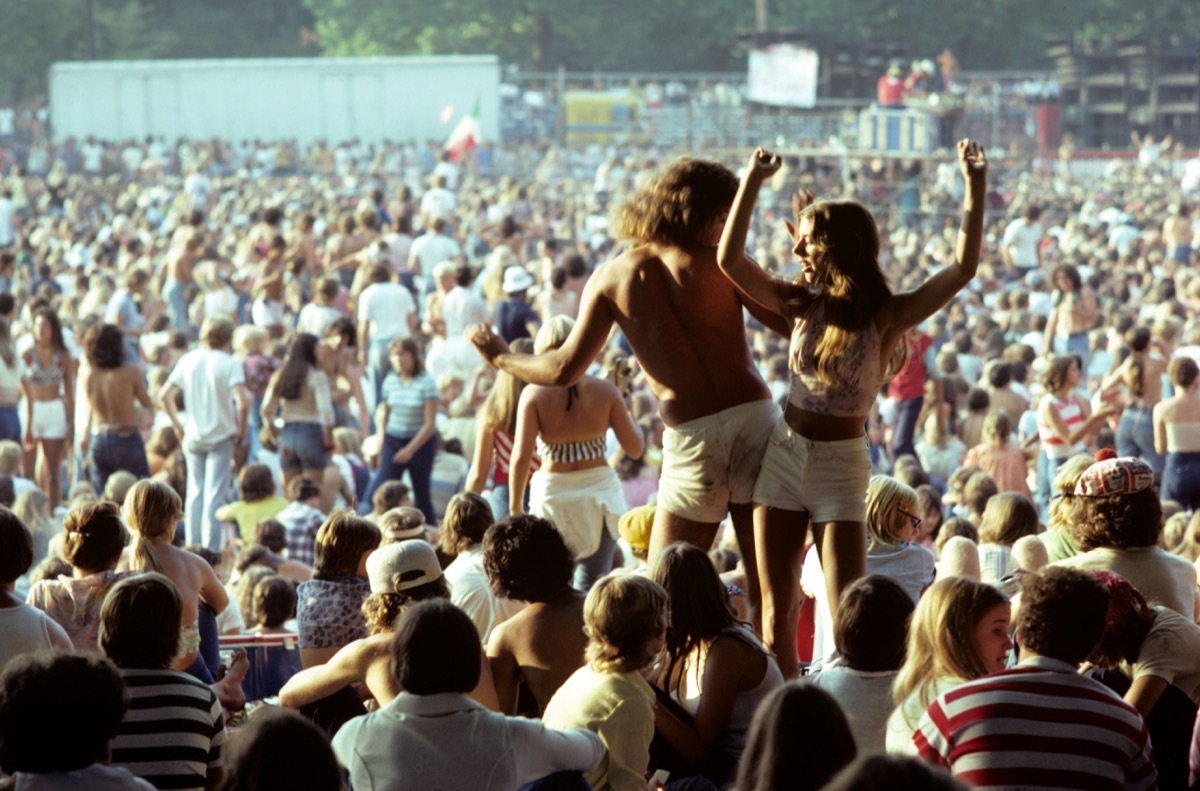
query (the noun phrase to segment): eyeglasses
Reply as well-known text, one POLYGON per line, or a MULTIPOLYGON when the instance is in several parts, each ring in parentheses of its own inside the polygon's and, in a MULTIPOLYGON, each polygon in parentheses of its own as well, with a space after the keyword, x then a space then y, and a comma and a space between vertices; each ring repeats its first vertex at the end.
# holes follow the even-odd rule
POLYGON ((914 529, 918 529, 922 521, 922 517, 913 514, 901 508, 897 508, 897 511, 902 515, 908 518, 911 522, 914 529))

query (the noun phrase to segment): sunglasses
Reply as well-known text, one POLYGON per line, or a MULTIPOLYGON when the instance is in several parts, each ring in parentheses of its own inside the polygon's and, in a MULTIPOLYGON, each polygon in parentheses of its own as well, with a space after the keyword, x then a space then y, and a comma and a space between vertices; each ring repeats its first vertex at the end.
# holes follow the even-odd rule
POLYGON ((922 517, 913 514, 901 508, 897 508, 897 511, 902 515, 908 518, 911 522, 914 529, 918 529, 922 521, 922 517))

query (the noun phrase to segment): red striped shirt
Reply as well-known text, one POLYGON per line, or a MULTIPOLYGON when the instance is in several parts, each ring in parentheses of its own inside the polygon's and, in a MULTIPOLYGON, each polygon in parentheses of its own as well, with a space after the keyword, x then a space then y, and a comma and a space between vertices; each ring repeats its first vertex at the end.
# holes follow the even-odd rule
POLYGON ((912 738, 920 756, 929 762, 949 768, 954 775, 976 789, 1028 787, 1105 791, 1157 789, 1157 777, 1148 735, 1142 716, 1112 691, 1093 680, 1079 675, 1071 665, 1046 657, 1032 657, 1015 668, 972 681, 942 695, 928 708, 912 738))
MULTIPOLYGON (((497 429, 493 432, 494 442, 493 485, 499 485, 508 483, 509 479, 512 452, 514 441, 514 437, 506 432, 497 429)), ((535 453, 531 458, 530 473, 536 472, 540 468, 541 462, 540 458, 535 453)))

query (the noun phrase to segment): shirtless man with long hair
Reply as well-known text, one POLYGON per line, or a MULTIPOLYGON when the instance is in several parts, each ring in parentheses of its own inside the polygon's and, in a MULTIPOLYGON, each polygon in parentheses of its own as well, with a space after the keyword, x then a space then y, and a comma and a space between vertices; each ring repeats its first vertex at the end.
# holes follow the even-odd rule
POLYGON ((632 347, 659 403, 659 412, 667 428, 661 482, 649 556, 681 539, 708 550, 725 515, 730 513, 745 563, 753 609, 757 613, 758 591, 750 502, 753 486, 770 432, 780 412, 752 359, 745 337, 743 311, 746 307, 769 326, 783 333, 782 323, 746 298, 723 276, 716 263, 716 246, 739 182, 723 164, 685 157, 666 167, 614 212, 613 234, 632 243, 630 250, 594 271, 584 290, 576 326, 560 348, 538 356, 511 354, 504 342, 483 324, 472 329, 472 340, 488 362, 533 385, 566 386, 578 381, 606 343, 613 324, 617 323, 632 347))

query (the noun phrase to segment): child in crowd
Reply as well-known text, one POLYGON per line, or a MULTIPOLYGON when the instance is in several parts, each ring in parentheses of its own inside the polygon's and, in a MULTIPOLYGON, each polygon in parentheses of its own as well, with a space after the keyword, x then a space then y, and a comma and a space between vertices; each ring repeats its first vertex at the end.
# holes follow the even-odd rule
POLYGON ((989 499, 979 526, 979 550, 982 582, 998 585, 1005 576, 1016 569, 1013 556, 1013 546, 1023 537, 1036 535, 1040 527, 1036 507, 1028 496, 1009 492, 995 495, 989 499))
POLYGON ((242 468, 237 480, 240 499, 216 509, 216 519, 226 522, 236 522, 242 541, 248 545, 254 543, 253 539, 256 525, 262 520, 271 519, 288 505, 288 500, 278 495, 273 473, 267 465, 259 463, 251 463, 242 468))
POLYGON ((993 478, 999 492, 1014 492, 1029 497, 1031 493, 1027 483, 1028 467, 1026 456, 1021 447, 1011 442, 1012 430, 1012 421, 1008 413, 1002 410, 992 410, 985 419, 982 434, 983 442, 969 450, 963 460, 964 464, 976 465, 993 478))

